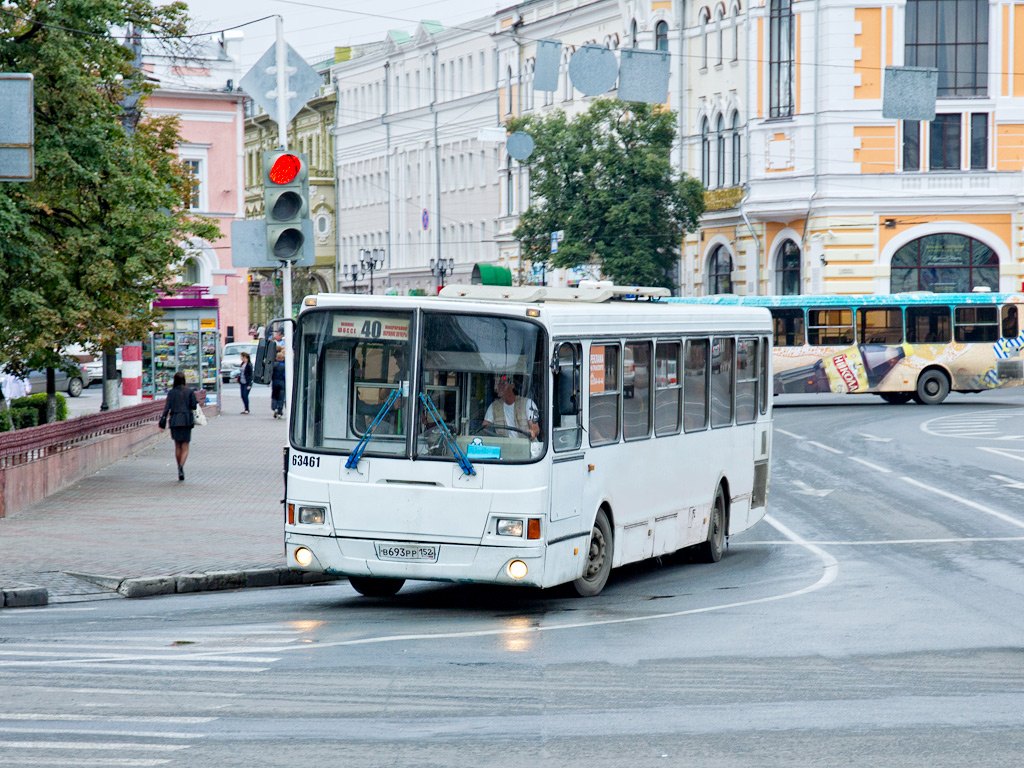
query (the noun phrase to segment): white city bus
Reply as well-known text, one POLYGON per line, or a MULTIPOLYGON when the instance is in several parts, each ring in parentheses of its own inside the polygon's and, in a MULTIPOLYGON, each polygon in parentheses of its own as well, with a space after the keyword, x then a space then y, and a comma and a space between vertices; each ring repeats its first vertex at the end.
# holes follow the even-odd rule
POLYGON ((549 587, 571 582, 580 595, 595 595, 603 588, 613 567, 697 545, 707 562, 721 558, 726 536, 748 529, 765 515, 771 442, 770 361, 771 317, 763 308, 674 306, 656 300, 664 289, 447 286, 438 298, 319 294, 305 299, 295 333, 295 381, 286 477, 286 554, 289 567, 345 575, 360 594, 394 595, 407 579, 549 587))

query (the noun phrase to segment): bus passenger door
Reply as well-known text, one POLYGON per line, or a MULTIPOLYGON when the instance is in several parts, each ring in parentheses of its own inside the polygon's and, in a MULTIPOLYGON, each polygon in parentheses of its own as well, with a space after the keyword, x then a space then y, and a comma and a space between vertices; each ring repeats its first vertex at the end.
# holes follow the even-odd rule
POLYGON ((558 343, 554 356, 551 409, 553 454, 550 491, 551 506, 550 519, 552 523, 579 517, 586 470, 585 455, 582 451, 582 398, 581 394, 582 348, 578 341, 558 343))

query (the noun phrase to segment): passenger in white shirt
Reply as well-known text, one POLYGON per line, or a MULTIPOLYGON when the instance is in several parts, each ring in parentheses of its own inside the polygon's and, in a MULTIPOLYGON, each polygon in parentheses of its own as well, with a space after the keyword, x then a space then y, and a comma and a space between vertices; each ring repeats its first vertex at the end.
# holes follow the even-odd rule
POLYGON ((534 400, 517 395, 516 381, 510 376, 502 376, 498 378, 496 386, 498 397, 489 404, 485 413, 482 426, 486 427, 492 425, 499 427, 506 426, 513 427, 528 435, 535 441, 539 439, 539 412, 534 400), (502 407, 496 408, 499 401, 502 407))

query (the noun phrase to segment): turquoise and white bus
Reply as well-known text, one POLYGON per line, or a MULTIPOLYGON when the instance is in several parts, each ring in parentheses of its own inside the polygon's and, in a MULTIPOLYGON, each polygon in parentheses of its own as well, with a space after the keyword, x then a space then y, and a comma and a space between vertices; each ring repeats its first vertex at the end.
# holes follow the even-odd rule
POLYGON ((549 587, 570 582, 581 596, 600 593, 613 567, 695 546, 709 562, 721 558, 727 536, 748 529, 765 515, 771 445, 771 317, 764 308, 675 306, 653 300, 668 292, 659 289, 447 286, 438 298, 322 294, 305 298, 295 331, 295 380, 287 454, 285 544, 289 567, 345 575, 362 595, 394 595, 408 579, 549 587))
POLYGON ((774 345, 774 390, 776 394, 822 392, 879 395, 889 403, 905 403, 912 400, 925 404, 940 404, 950 392, 975 392, 1024 384, 1024 336, 1020 323, 1024 302, 1022 294, 921 292, 886 295, 811 295, 743 297, 728 295, 668 300, 679 303, 766 307, 772 314, 774 345))

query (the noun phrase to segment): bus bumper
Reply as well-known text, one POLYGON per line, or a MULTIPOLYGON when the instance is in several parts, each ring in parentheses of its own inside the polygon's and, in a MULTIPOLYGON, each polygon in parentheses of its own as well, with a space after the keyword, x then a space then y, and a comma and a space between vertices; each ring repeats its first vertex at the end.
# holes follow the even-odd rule
POLYGON ((384 560, 377 557, 374 540, 313 535, 285 532, 287 566, 294 569, 348 576, 360 576, 470 583, 488 583, 540 587, 553 586, 566 580, 551 581, 552 574, 545 580, 545 546, 512 546, 508 547, 442 543, 433 545, 438 547, 437 560, 432 562, 384 560), (517 560, 526 564, 528 572, 521 578, 513 578, 509 573, 509 564, 517 560), (296 549, 307 548, 312 554, 312 562, 303 566, 296 558, 296 549))

